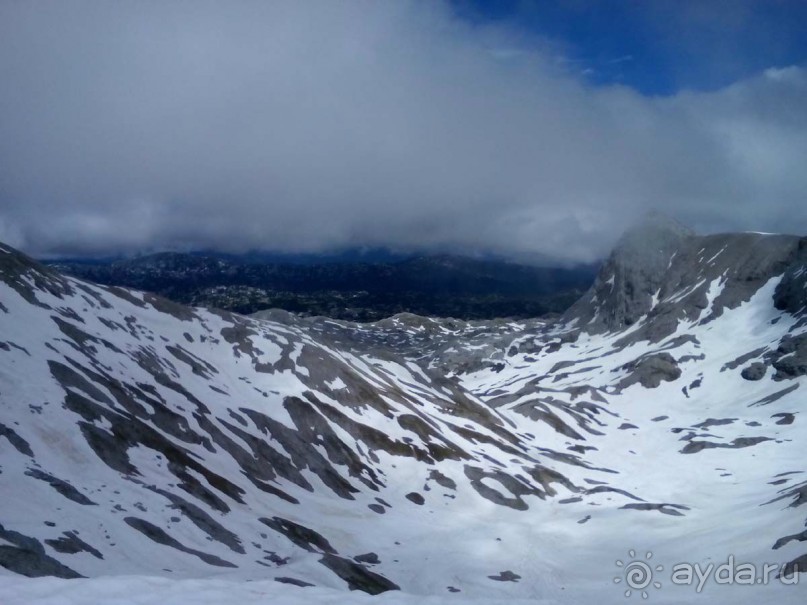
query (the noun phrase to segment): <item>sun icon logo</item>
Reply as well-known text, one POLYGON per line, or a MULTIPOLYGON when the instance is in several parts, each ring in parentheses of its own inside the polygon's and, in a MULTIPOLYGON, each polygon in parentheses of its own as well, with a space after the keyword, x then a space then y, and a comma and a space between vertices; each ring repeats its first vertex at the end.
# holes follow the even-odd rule
POLYGON ((625 598, 631 597, 634 592, 641 595, 643 599, 647 599, 649 595, 647 589, 651 586, 659 590, 663 585, 658 581, 654 581, 653 576, 654 572, 660 572, 664 570, 663 565, 657 565, 654 567, 650 561, 653 557, 653 553, 649 551, 645 553, 644 560, 637 558, 636 551, 631 549, 628 553, 630 558, 627 563, 620 560, 615 560, 615 565, 623 570, 622 576, 613 577, 614 584, 619 584, 624 581, 627 588, 624 593, 625 598))

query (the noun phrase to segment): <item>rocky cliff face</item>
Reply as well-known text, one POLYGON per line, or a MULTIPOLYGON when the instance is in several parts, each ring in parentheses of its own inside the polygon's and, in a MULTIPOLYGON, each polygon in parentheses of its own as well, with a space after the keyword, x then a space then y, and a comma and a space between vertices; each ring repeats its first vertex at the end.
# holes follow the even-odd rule
POLYGON ((565 320, 590 333, 615 332, 634 326, 641 318, 646 318, 644 325, 630 338, 656 341, 673 333, 680 322, 697 320, 706 323, 747 301, 774 277, 783 279, 776 292, 776 307, 796 314, 804 304, 803 294, 805 257, 804 239, 796 236, 750 233, 741 233, 699 236, 669 219, 652 217, 630 230, 620 241, 604 265, 593 286, 564 316, 565 320))
POLYGON ((654 297, 665 282, 665 275, 676 255, 694 239, 694 233, 671 219, 652 214, 622 237, 601 269, 595 283, 584 297, 566 313, 566 318, 575 319, 589 331, 619 330, 631 325, 652 310, 655 304, 654 297))
MULTIPOLYGON (((589 293, 559 322, 464 322, 403 315, 369 325, 273 313, 256 318, 176 305, 154 296, 65 277, 0 244, 0 573, 63 577, 141 574, 190 579, 214 575, 379 593, 399 589, 406 594, 545 599, 549 602, 589 602, 611 589, 615 599, 625 598, 613 585, 614 561, 635 547, 652 549, 658 562, 725 560, 729 553, 751 562, 778 562, 792 570, 805 555, 803 531, 805 499, 803 393, 807 379, 804 238, 750 234, 697 236, 674 224, 658 223, 625 236, 589 293)), ((731 595, 732 600, 801 602, 802 594, 781 585, 731 595)), ((693 588, 665 587, 664 598, 691 603, 693 588)))
POLYGON ((801 237, 793 261, 788 265, 776 290, 774 298, 774 304, 777 309, 796 315, 803 316, 807 310, 807 237, 801 237))

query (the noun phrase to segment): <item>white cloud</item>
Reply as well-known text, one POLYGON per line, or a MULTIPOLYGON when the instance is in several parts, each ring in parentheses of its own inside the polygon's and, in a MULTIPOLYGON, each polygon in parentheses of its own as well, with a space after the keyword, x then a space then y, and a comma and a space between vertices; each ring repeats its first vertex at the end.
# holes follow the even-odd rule
POLYGON ((99 252, 174 247, 260 248, 310 250, 346 245, 375 245, 471 248, 589 260, 603 254, 627 223, 644 211, 658 208, 698 228, 806 231, 803 207, 807 176, 797 163, 807 155, 807 76, 801 67, 773 69, 717 92, 648 99, 624 87, 594 88, 558 68, 551 48, 524 44, 522 37, 459 22, 445 6, 432 3, 324 2, 270 3, 4 3, 0 13, 0 225, 31 253, 99 252))

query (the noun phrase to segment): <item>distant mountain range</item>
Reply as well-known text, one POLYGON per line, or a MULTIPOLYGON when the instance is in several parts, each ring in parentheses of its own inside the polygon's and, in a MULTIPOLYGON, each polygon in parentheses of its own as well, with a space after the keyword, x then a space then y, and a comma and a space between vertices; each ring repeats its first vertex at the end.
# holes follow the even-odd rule
POLYGON ((590 264, 569 268, 530 266, 502 260, 446 255, 403 257, 374 254, 369 256, 355 255, 328 256, 315 263, 313 257, 274 259, 270 256, 179 253, 169 252, 123 260, 81 261, 49 261, 50 265, 61 272, 102 284, 129 287, 156 293, 184 304, 213 307, 241 313, 277 308, 309 316, 319 315, 354 321, 375 321, 401 312, 465 319, 488 319, 498 317, 526 318, 564 312, 594 281, 598 267, 590 264))

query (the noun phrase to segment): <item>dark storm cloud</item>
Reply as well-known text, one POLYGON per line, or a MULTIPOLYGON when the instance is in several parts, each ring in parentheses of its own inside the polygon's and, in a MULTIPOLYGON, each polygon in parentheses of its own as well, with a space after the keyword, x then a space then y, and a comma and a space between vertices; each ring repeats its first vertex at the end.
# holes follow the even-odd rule
POLYGON ((807 174, 800 165, 807 156, 807 73, 800 67, 774 69, 715 92, 649 99, 623 87, 591 87, 559 69, 553 51, 543 44, 530 44, 502 28, 473 27, 454 18, 448 8, 431 2, 267 2, 263 3, 149 2, 4 2, 0 12, 0 239, 36 254, 101 253, 160 248, 190 248, 314 250, 349 245, 483 249, 508 253, 537 253, 584 261, 599 256, 632 218, 655 207, 706 230, 741 229, 807 231, 804 208, 807 174))

